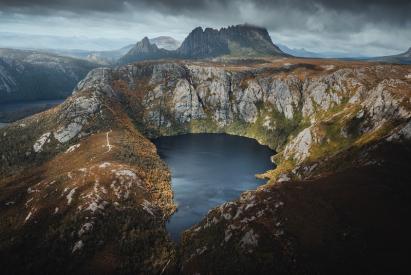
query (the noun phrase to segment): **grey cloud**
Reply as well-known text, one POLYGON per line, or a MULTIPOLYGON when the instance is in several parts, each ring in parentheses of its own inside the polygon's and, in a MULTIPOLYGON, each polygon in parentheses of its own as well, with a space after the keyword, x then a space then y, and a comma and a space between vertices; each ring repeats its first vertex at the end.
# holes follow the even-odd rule
POLYGON ((226 10, 234 8, 247 3, 253 3, 255 7, 260 9, 299 10, 307 13, 314 12, 320 8, 340 12, 344 12, 356 15, 361 15, 369 20, 381 20, 396 24, 402 24, 410 20, 409 12, 411 8, 411 2, 408 0, 364 0, 360 1, 356 0, 256 0, 252 1, 238 0, 130 0, 125 1, 111 0, 107 0, 103 1, 99 0, 0 0, 0 8, 28 13, 33 12, 39 13, 54 10, 60 10, 76 12, 85 12, 89 11, 104 12, 119 12, 127 10, 131 7, 138 8, 152 9, 162 12, 184 15, 189 16, 189 12, 205 12, 226 10))
POLYGON ((83 35, 95 37, 99 34, 103 37, 135 37, 136 40, 146 35, 172 35, 181 40, 193 28, 198 26, 219 28, 224 26, 245 23, 245 22, 266 27, 272 35, 274 42, 280 42, 295 47, 305 47, 312 50, 338 49, 342 51, 349 51, 353 49, 358 52, 388 53, 387 49, 396 50, 409 47, 411 39, 411 18, 409 14, 411 7, 411 0, 344 0, 221 0, 129 0, 125 1, 109 0, 0 0, 0 31, 9 31, 7 27, 19 32, 30 26, 29 34, 38 33, 62 33, 69 31, 75 36, 77 32, 83 35), (44 18, 57 22, 51 26, 44 18))

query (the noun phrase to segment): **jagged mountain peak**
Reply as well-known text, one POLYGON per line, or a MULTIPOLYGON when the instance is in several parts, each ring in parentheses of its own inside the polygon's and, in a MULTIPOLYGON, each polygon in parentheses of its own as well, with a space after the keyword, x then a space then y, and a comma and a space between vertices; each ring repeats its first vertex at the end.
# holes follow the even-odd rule
POLYGON ((147 36, 146 36, 140 41, 144 44, 146 44, 150 45, 150 42, 147 36))
POLYGON ((258 56, 262 55, 281 56, 287 55, 281 51, 272 41, 266 28, 261 27, 248 24, 241 24, 219 29, 207 28, 198 27, 192 30, 182 44, 178 51, 182 56, 192 58, 214 57, 223 55, 244 56, 258 56))
MULTIPOLYGON (((150 40, 146 37, 135 46, 127 55, 120 59, 120 63, 124 63, 150 59, 173 58, 199 59, 225 56, 238 57, 242 58, 247 57, 274 56, 278 57, 289 56, 280 50, 280 48, 272 42, 271 38, 266 28, 248 24, 243 24, 239 25, 233 25, 225 28, 217 29, 207 27, 204 28, 200 26, 193 29, 178 48, 175 50, 170 49, 166 50, 150 44, 150 40)), ((174 40, 173 45, 180 44, 174 40)))
POLYGON ((171 51, 168 51, 164 49, 159 49, 156 44, 150 42, 149 38, 148 37, 144 37, 141 41, 137 42, 135 46, 129 50, 129 52, 119 59, 119 63, 122 64, 127 63, 144 60, 151 59, 158 59, 162 58, 167 57, 170 55, 171 51))
POLYGON ((135 48, 144 52, 148 52, 158 50, 158 49, 157 45, 150 43, 150 39, 149 41, 148 37, 144 37, 141 41, 137 42, 136 46, 135 48))

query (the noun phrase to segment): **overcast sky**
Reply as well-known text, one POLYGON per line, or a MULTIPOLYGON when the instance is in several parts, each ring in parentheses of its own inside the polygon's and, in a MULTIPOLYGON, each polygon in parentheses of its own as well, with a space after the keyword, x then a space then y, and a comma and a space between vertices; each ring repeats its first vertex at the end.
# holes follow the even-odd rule
POLYGON ((0 0, 0 47, 74 48, 99 50, 116 48, 141 39, 145 36, 152 37, 163 35, 169 35, 181 41, 194 28, 198 26, 219 28, 230 25, 249 23, 266 27, 270 34, 274 43, 284 44, 291 48, 303 48, 313 51, 334 51, 366 55, 387 55, 402 52, 411 47, 411 0, 342 0, 248 0, 136 0, 121 1, 115 0, 0 0))

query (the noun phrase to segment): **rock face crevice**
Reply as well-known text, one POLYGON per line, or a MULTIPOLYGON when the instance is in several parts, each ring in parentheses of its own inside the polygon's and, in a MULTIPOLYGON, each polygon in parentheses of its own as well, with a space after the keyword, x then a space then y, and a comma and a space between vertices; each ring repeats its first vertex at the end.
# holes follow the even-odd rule
POLYGON ((372 272, 371 261, 385 254, 383 250, 373 249, 378 241, 395 250, 387 260, 391 262, 402 255, 403 246, 394 246, 398 238, 406 239, 407 234, 400 228, 409 228, 404 218, 410 214, 408 176, 405 166, 410 163, 410 83, 408 67, 344 63, 329 64, 325 61, 287 61, 253 65, 233 65, 198 62, 144 62, 113 68, 94 69, 79 83, 72 96, 56 108, 20 121, 0 130, 0 190, 0 233, 0 262, 6 271, 25 272, 25 262, 36 270, 57 271, 56 262, 70 272, 147 273, 239 273, 314 273, 327 274, 342 270, 352 273, 357 268, 372 272), (257 190, 246 192, 238 199, 211 210, 204 220, 184 233, 179 255, 165 231, 165 222, 175 209, 170 182, 170 174, 148 137, 198 132, 222 132, 254 138, 279 152, 274 158, 279 167, 262 175, 269 182, 257 190), (358 253, 359 246, 370 256, 358 253), (51 254, 53 261, 43 262, 51 254), (394 221, 400 225, 393 230, 394 221))

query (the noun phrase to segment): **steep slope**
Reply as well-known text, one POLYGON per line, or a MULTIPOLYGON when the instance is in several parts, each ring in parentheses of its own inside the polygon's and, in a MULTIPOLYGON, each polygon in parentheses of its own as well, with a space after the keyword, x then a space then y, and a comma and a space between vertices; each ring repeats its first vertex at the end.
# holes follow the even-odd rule
POLYGON ((232 65, 202 62, 142 62, 112 69, 95 69, 78 85, 76 91, 62 106, 0 129, 0 175, 0 216, 0 263, 5 270, 22 271, 29 262, 31 270, 54 270, 62 265, 69 272, 144 273, 179 272, 184 274, 207 273, 249 274, 275 272, 280 273, 366 273, 399 269, 407 265, 406 252, 411 243, 408 235, 411 191, 409 185, 410 177, 406 169, 410 162, 411 70, 409 66, 388 66, 365 63, 289 59, 285 60, 271 60, 254 65, 232 65), (174 209, 169 172, 147 137, 196 132, 221 132, 252 137, 280 152, 273 158, 279 167, 262 175, 269 182, 255 191, 245 192, 240 199, 212 209, 202 222, 185 232, 179 254, 167 236, 164 224, 174 209))
POLYGON ((50 111, 28 118, 3 130, 1 134, 2 154, 0 187, 1 191, 0 254, 2 271, 9 274, 40 273, 88 274, 94 273, 158 273, 166 266, 172 266, 171 260, 174 256, 174 248, 166 235, 164 222, 174 209, 170 187, 170 175, 166 167, 157 155, 154 145, 137 131, 119 105, 104 77, 108 76, 108 71, 100 69, 92 73, 98 77, 95 83, 77 92, 63 104, 50 111))
POLYGON ((227 28, 222 28, 220 32, 228 41, 229 46, 231 55, 244 56, 244 55, 249 56, 289 56, 281 51, 272 41, 266 28, 259 27, 245 24, 241 25, 231 26, 227 28))
POLYGON ((26 51, 10 49, 0 49, 0 103, 14 101, 25 101, 45 99, 54 99, 67 98, 77 83, 92 69, 97 67, 97 64, 82 60, 65 57, 33 51, 26 51))
POLYGON ((267 29, 249 25, 239 25, 235 26, 232 26, 218 30, 207 28, 203 31, 201 27, 194 29, 183 42, 181 46, 177 51, 181 56, 188 58, 206 58, 215 57, 223 55, 227 55, 240 57, 273 56, 287 56, 277 46, 273 44, 269 35, 267 29))
POLYGON ((207 28, 203 31, 202 27, 197 27, 192 31, 182 43, 179 49, 177 49, 178 54, 186 58, 203 58, 214 57, 228 54, 230 53, 228 45, 228 42, 218 30, 207 28))

